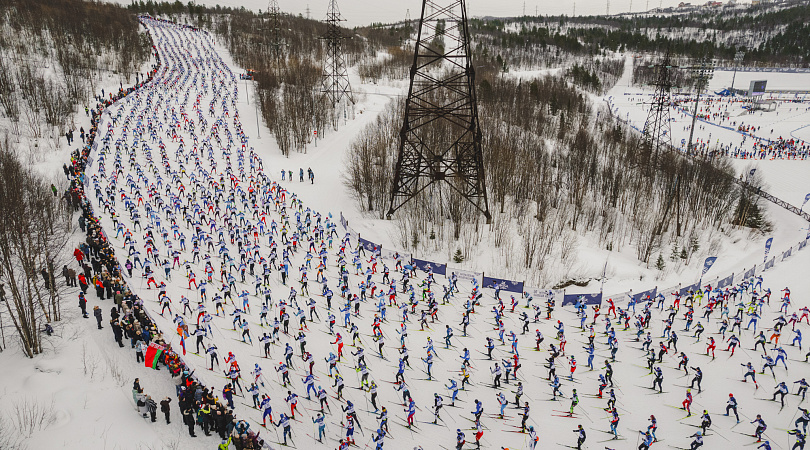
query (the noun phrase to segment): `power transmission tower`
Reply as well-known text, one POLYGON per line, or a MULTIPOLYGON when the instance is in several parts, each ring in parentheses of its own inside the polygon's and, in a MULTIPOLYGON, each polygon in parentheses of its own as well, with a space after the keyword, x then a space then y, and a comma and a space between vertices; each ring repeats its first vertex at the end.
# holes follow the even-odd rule
POLYGON ((671 150, 670 103, 670 94, 672 83, 670 79, 670 72, 673 68, 670 61, 670 54, 668 49, 661 63, 651 66, 657 73, 655 85, 655 92, 643 130, 642 148, 651 168, 656 166, 658 157, 661 153, 671 150))
POLYGON ((470 58, 469 37, 465 0, 423 0, 405 109, 403 125, 400 132, 400 145, 394 176, 390 207, 386 217, 390 219, 394 212, 430 186, 440 189, 447 186, 485 215, 488 224, 491 220, 486 192, 482 148, 482 135, 479 121, 475 88, 475 70, 470 58))
POLYGON ((270 33, 270 45, 272 49, 273 57, 276 61, 280 60, 282 55, 282 49, 283 45, 281 39, 281 12, 277 0, 270 0, 269 2, 267 11, 269 15, 269 22, 268 26, 270 33))
POLYGON ((327 31, 321 38, 326 42, 325 63, 323 67, 322 92, 335 107, 343 98, 354 104, 343 52, 343 41, 349 38, 341 32, 340 23, 346 20, 341 17, 336 0, 330 0, 326 19, 327 31))

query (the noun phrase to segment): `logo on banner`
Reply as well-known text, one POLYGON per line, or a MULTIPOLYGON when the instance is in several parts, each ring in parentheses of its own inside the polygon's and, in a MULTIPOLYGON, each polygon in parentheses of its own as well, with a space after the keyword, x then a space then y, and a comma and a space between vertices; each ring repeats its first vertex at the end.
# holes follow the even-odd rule
POLYGON ((702 272, 704 276, 710 269, 715 262, 717 258, 718 257, 709 257, 707 258, 706 258, 702 272))
POLYGON ((764 262, 766 261, 773 241, 773 239, 772 237, 768 239, 765 244, 765 255, 763 261, 764 262))
POLYGON ((717 285, 718 288, 722 288, 731 285, 733 281, 733 274, 732 274, 727 277, 719 281, 717 285))

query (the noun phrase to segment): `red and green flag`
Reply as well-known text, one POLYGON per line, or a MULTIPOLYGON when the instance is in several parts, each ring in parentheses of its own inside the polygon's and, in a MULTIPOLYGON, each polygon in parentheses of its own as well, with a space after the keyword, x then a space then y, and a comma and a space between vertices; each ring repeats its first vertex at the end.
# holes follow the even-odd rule
POLYGON ((145 366, 157 369, 157 365, 160 357, 164 351, 164 347, 157 344, 153 342, 154 343, 150 343, 146 350, 145 359, 145 366))

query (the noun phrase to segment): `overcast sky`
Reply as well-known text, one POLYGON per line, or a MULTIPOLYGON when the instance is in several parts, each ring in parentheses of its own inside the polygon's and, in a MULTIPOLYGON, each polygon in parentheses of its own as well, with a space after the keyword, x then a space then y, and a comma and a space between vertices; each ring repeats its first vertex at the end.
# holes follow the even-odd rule
MULTIPOLYGON (((588 15, 605 14, 608 0, 559 0, 555 1, 521 0, 467 0, 468 16, 473 17, 490 16, 505 17, 522 15, 525 7, 525 14, 556 15, 565 14, 571 16, 576 10, 576 15, 588 15)), ((403 20, 408 10, 412 19, 417 20, 421 13, 422 0, 338 0, 338 4, 347 26, 359 26, 377 22, 387 23, 403 20)), ((277 0, 283 12, 306 15, 307 6, 310 11, 310 17, 316 19, 324 19, 329 0, 277 0)), ((610 0, 610 14, 632 11, 637 12, 644 11, 660 6, 675 6, 682 0, 610 0)), ((249 9, 267 11, 268 0, 195 0, 196 3, 211 6, 219 5, 235 7, 243 6, 249 9)), ((128 4, 130 0, 119 0, 119 3, 128 4)), ((696 5, 706 1, 691 0, 696 5)), ((452 0, 435 0, 439 3, 452 0)), ((750 3, 750 0, 743 0, 742 3, 750 3)), ((180 0, 185 3, 189 0, 180 0)))

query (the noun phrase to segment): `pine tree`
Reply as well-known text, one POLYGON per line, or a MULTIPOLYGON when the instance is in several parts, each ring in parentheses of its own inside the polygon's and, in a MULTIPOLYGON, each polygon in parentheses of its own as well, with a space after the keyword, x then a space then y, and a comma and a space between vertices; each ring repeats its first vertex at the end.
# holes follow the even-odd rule
POLYGON ((454 262, 457 263, 462 263, 464 260, 464 258, 460 249, 457 249, 453 257, 454 262))
POLYGON ((659 255, 658 259, 656 263, 656 269, 660 271, 663 271, 665 267, 665 264, 664 259, 661 253, 659 253, 659 255))

